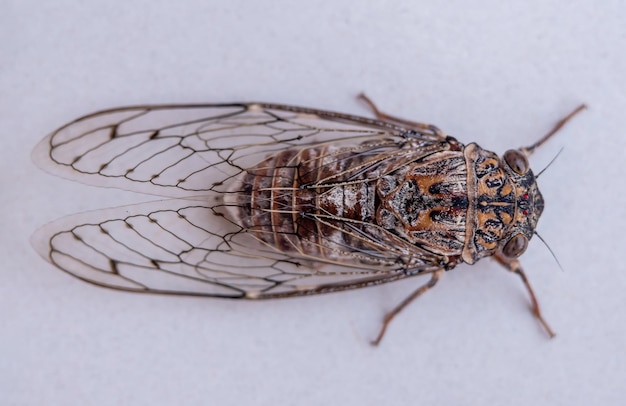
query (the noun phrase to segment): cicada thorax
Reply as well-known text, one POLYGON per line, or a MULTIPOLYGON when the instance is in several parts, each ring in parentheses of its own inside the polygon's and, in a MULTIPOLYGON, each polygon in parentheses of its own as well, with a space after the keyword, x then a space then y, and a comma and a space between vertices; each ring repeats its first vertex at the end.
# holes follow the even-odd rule
POLYGON ((466 220, 469 198, 467 191, 467 174, 464 157, 461 151, 440 151, 426 156, 403 167, 399 168, 382 177, 377 183, 377 195, 380 200, 376 214, 376 221, 384 228, 402 237, 416 246, 439 255, 449 257, 459 257, 464 245, 466 229, 466 220))
MULTIPOLYGON (((485 256, 492 255, 516 232, 523 232, 529 239, 543 207, 532 173, 516 176, 497 155, 474 144, 452 148, 443 144, 435 149, 415 150, 411 160, 384 159, 355 148, 326 145, 281 150, 241 174, 228 199, 232 219, 265 244, 297 256, 321 258, 333 262, 411 269, 426 264, 437 264, 449 268, 462 261, 470 264, 485 256)), ((397 149, 412 147, 408 144, 397 149)))

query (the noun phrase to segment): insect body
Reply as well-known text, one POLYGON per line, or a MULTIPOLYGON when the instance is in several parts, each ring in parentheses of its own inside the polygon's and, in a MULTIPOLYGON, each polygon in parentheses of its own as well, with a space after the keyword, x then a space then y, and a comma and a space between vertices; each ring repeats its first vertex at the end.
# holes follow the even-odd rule
POLYGON ((551 336, 552 332, 541 316, 535 296, 516 258, 524 251, 545 205, 526 157, 572 116, 565 117, 553 131, 531 147, 508 151, 502 158, 473 144, 463 145, 434 126, 406 121, 382 113, 364 96, 360 96, 374 109, 377 119, 281 105, 257 103, 127 107, 100 112, 79 119, 55 131, 38 145, 33 154, 37 163, 49 171, 88 184, 116 187, 173 198, 168 200, 71 216, 47 225, 36 233, 32 242, 41 255, 62 270, 91 283, 120 290, 233 298, 260 299, 308 295, 376 285, 428 272, 432 279, 388 314, 375 344, 379 343, 389 322, 406 304, 436 284, 442 273, 463 262, 470 264, 489 255, 521 276, 533 300, 533 311, 551 336))

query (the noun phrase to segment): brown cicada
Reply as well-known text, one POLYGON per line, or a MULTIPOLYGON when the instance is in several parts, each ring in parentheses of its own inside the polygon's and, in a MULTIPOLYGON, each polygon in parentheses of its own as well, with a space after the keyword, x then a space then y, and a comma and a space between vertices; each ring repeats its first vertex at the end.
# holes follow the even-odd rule
POLYGON ((433 126, 404 120, 381 113, 364 95, 360 97, 374 109, 377 120, 321 110, 262 103, 148 106, 117 108, 85 116, 55 131, 36 147, 33 158, 41 167, 53 173, 92 185, 118 188, 168 197, 172 199, 75 215, 51 223, 34 234, 33 244, 43 257, 62 270, 78 278, 97 285, 126 291, 243 299, 268 299, 318 294, 377 285, 427 273, 432 278, 387 315, 375 345, 380 341, 390 320, 411 301, 434 286, 443 273, 461 263, 471 264, 490 255, 506 267, 521 276, 531 297, 534 313, 550 335, 554 335, 543 319, 532 290, 517 259, 524 251, 545 205, 526 158, 584 105, 561 121, 554 130, 530 147, 507 151, 502 158, 473 144, 464 145, 433 126))

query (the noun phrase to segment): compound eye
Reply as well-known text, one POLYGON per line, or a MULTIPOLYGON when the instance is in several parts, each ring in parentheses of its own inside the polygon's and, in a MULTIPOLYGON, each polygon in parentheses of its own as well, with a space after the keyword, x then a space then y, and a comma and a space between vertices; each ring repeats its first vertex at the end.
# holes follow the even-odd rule
POLYGON ((520 256, 527 248, 528 240, 526 236, 522 234, 517 234, 508 241, 503 247, 502 252, 506 257, 511 258, 516 258, 520 256))
POLYGON ((516 150, 507 150, 504 155, 504 159, 508 166, 516 173, 520 175, 524 175, 528 172, 529 168, 529 164, 527 158, 520 151, 516 150))

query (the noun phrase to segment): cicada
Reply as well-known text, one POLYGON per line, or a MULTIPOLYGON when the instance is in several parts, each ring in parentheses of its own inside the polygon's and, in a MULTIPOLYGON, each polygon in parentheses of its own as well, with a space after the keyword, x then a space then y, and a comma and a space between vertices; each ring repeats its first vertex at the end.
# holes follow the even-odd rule
POLYGON ((501 157, 472 143, 464 145, 435 126, 401 119, 381 112, 366 96, 360 96, 374 111, 376 119, 321 110, 266 103, 244 103, 185 105, 155 105, 115 108, 84 116, 52 132, 32 152, 36 163, 49 172, 87 184, 122 189, 162 196, 165 200, 74 215, 46 225, 33 236, 33 246, 47 261, 73 276, 96 285, 124 291, 253 300, 305 296, 373 286, 426 273, 431 279, 386 315, 374 345, 379 343, 391 319, 414 299, 436 285, 443 273, 462 263, 473 264, 485 257, 491 257, 522 278, 531 298, 533 312, 550 336, 554 334, 542 316, 535 295, 517 259, 527 248, 545 204, 526 158, 584 105, 563 119, 552 131, 531 146, 508 151, 501 157))

